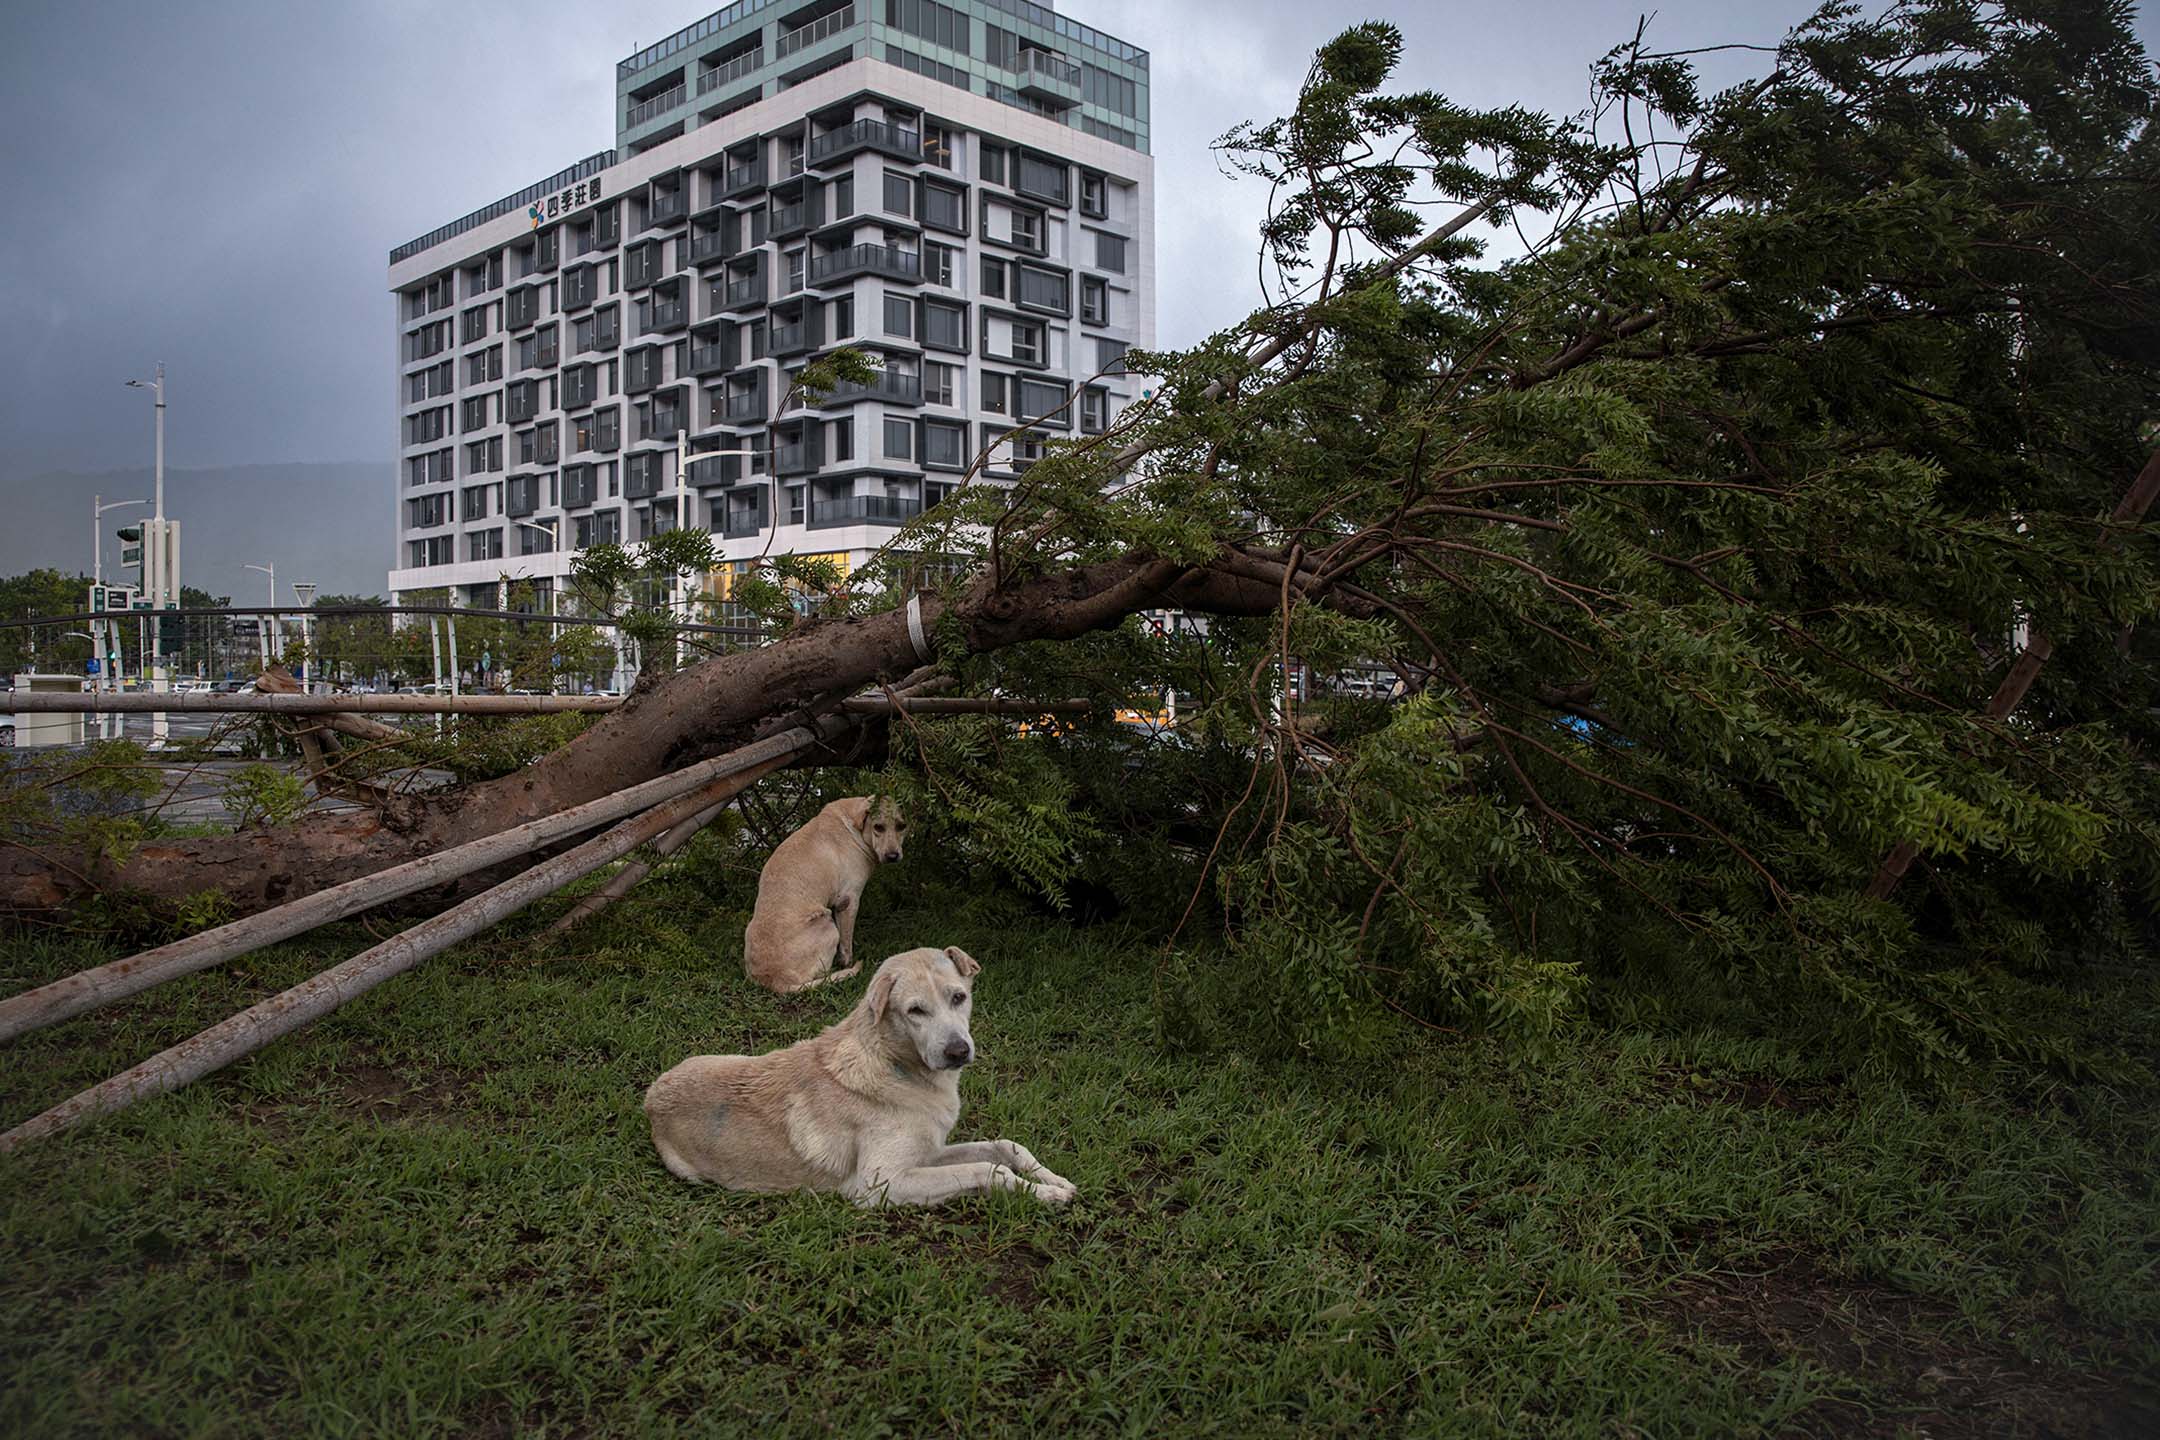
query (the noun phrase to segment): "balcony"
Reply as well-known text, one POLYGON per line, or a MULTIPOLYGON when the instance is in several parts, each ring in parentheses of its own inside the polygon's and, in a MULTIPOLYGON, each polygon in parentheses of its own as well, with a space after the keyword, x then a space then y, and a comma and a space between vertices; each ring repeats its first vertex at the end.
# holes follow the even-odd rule
POLYGON ((723 509, 718 529, 724 538, 742 538, 757 535, 770 526, 770 486, 762 481, 752 485, 729 491, 715 508, 723 509))
POLYGON ((719 199, 732 199, 764 188, 767 182, 764 162, 760 159, 747 164, 728 169, 725 174, 719 199))
POLYGON ((736 347, 727 337, 703 341, 693 340, 688 357, 691 374, 702 377, 737 368, 734 351, 736 347))
POLYGON ((695 93, 702 96, 744 77, 761 68, 766 60, 761 47, 700 73, 695 93))
POLYGON ((899 526, 921 514, 921 500, 911 497, 857 496, 835 500, 813 500, 808 529, 822 529, 853 525, 899 526))
POLYGON ((1082 99, 1080 67, 1062 56, 1052 52, 1031 48, 1022 48, 1016 67, 1020 94, 1064 108, 1078 105, 1082 99))
POLYGON ((830 408, 868 400, 877 400, 895 404, 918 405, 923 403, 921 376, 885 370, 868 384, 842 383, 817 402, 820 408, 830 408))
POLYGON ((806 152, 810 166, 819 166, 866 149, 900 159, 919 163, 923 159, 919 132, 876 120, 862 118, 812 139, 806 152))
POLYGON ((775 48, 775 59, 783 59, 856 25, 856 9, 851 5, 795 29, 781 32, 775 48))
POLYGON ((921 259, 918 253, 866 242, 830 254, 814 256, 810 261, 808 277, 812 286, 835 284, 864 275, 873 275, 909 283, 919 283, 923 280, 921 259))
POLYGON ((689 322, 689 309, 686 298, 679 292, 671 298, 656 296, 650 308, 646 334, 668 333, 685 329, 689 322))
POLYGON ((821 347, 824 341, 823 305, 814 303, 806 308, 803 318, 791 323, 775 323, 769 333, 769 353, 774 357, 787 357, 809 353, 821 347))
POLYGON ((771 211, 769 225, 769 238, 776 241, 794 237, 819 226, 823 221, 823 198, 821 192, 813 190, 802 199, 791 204, 776 206, 771 211))
POLYGON ((670 89, 643 101, 631 104, 626 112, 625 129, 632 130, 666 113, 683 104, 688 95, 683 85, 678 84, 670 89))
POLYGON ((704 268, 723 263, 734 254, 724 230, 716 229, 694 231, 689 242, 689 261, 693 267, 704 268))
POLYGON ((822 424, 807 427, 801 439, 780 444, 774 451, 774 468, 777 475, 787 477, 815 474, 823 465, 822 424))
POLYGON ((679 185, 673 189, 664 191, 656 189, 650 194, 647 207, 646 222, 648 228, 679 224, 687 218, 688 206, 686 187, 679 185))
POLYGON ((720 295, 720 311, 728 313, 763 307, 767 301, 767 282, 763 273, 734 280, 726 285, 720 295))
POLYGON ((756 391, 726 395, 718 407, 725 422, 732 424, 762 421, 765 417, 765 403, 762 395, 756 391))

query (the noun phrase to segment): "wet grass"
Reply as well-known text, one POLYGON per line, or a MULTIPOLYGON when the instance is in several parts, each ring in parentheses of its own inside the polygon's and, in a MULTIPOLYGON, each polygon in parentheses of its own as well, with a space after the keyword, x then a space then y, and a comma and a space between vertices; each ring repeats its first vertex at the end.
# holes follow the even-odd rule
MULTIPOLYGON (((651 885, 598 936, 546 950, 531 940, 545 916, 435 961, 213 1080, 0 1163, 0 1431, 26 1435, 964 1434, 2160 1434, 2148 1378, 2160 1367, 2160 1133, 2150 1096, 2091 1085, 1926 1097, 1825 1072, 1779 1045, 1717 1034, 1584 1033, 1555 1061, 1523 1066, 1489 1042, 1408 1035, 1389 1064, 1329 1065, 1165 1054, 1154 1040, 1146 959, 1117 933, 872 905, 859 939, 872 958, 919 943, 961 943, 985 962, 960 1138, 1012 1135, 1081 1187, 1067 1211, 1000 1194, 929 1212, 861 1212, 833 1198, 732 1196, 675 1182, 653 1156, 638 1105, 645 1084, 687 1053, 765 1049, 803 1037, 846 1011, 861 982, 786 1000, 749 987, 738 970, 741 915, 683 876, 651 885)), ((10 1123, 368 942, 344 928, 9 1046, 0 1096, 10 1123)), ((0 945, 0 984, 11 990, 100 959, 93 946, 21 934, 0 945)), ((2081 1000, 2097 1035, 2150 1034, 2160 1006, 2151 980, 2123 980, 2081 1000)))

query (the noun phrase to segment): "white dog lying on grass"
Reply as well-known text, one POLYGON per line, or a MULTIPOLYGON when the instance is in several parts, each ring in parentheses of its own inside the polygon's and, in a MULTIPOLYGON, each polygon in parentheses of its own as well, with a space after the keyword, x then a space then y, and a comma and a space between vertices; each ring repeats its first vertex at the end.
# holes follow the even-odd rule
POLYGON ((644 1098, 655 1144, 666 1167, 680 1178, 748 1191, 838 1191, 859 1204, 936 1204, 959 1194, 1003 1188, 1022 1190, 1048 1204, 1063 1205, 1076 1195, 1072 1183, 1044 1168, 1025 1147, 1008 1140, 945 1143, 960 1114, 959 1073, 975 1056, 968 1024, 976 961, 957 947, 916 949, 885 959, 851 1014, 814 1037, 763 1056, 698 1056, 685 1060, 652 1083, 644 1098))

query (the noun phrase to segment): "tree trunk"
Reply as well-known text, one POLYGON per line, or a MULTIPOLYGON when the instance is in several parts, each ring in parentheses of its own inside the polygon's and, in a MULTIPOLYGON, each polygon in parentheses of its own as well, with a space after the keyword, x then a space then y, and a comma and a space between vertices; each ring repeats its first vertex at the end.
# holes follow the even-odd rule
MULTIPOLYGON (((146 843, 117 865, 100 856, 42 854, 21 849, 0 852, 0 909, 33 913, 58 908, 90 884, 168 903, 214 889, 244 915, 541 818, 668 773, 736 745, 767 717, 826 707, 868 685, 900 677, 920 664, 903 612, 811 622, 768 646, 709 659, 667 677, 641 680, 627 701, 570 744, 514 774, 435 797, 419 796, 400 813, 311 817, 287 826, 232 835, 176 838, 146 843)), ((1143 608, 1179 608, 1222 614, 1265 614, 1281 598, 1277 583, 1224 569, 1189 570, 1176 562, 1132 556, 1045 573, 998 589, 980 577, 955 607, 926 596, 921 607, 926 634, 957 627, 967 652, 983 653, 1030 641, 1069 639, 1116 623, 1143 608)))

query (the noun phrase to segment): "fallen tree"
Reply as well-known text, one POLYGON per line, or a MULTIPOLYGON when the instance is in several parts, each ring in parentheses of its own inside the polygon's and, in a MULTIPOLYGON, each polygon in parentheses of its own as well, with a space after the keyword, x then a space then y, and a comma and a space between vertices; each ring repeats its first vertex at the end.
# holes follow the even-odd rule
MULTIPOLYGON (((975 481, 904 531, 869 577, 819 587, 819 616, 796 619, 783 565, 735 593, 786 631, 770 645, 645 674, 627 701, 552 754, 452 792, 266 830, 73 851, 19 844, 0 860, 0 904, 46 913, 94 890, 174 904, 212 888, 243 912, 266 909, 555 815, 707 760, 936 659, 969 691, 1092 696, 1104 710, 1162 687, 1196 693, 1185 732, 1241 778, 1186 793, 1117 840, 1190 888, 1183 911, 1223 930, 1236 980, 1178 979, 1288 1046, 1354 1034, 1375 1013, 1552 1035, 1600 979, 1823 1012, 1824 1026, 1930 1065, 2042 1049, 2015 1024, 2021 985, 2071 954, 2129 954, 2160 895, 2154 763, 2154 535, 2125 500, 2151 453, 2160 374, 2160 175, 2152 72, 2118 13, 2096 3, 2048 14, 1926 0, 1865 20, 1832 8, 1787 35, 1765 75, 1705 95, 1689 53, 1655 51, 1641 33, 1599 64, 1593 109, 1572 122, 1385 91, 1400 40, 1387 26, 1354 27, 1320 53, 1293 115, 1226 136, 1224 154, 1278 197, 1262 239, 1269 305, 1191 354, 1141 358, 1164 378, 1108 432, 1062 444, 1009 488, 975 481), (1288 702, 1286 675, 1357 663, 1387 667, 1408 703, 1330 717, 1288 702), (2022 707, 1991 705, 2025 633, 2046 637, 2050 664, 2021 681, 2022 707), (1174 646, 1132 619, 1159 610, 1216 618, 1205 646, 1174 646), (1929 884, 1866 892, 1888 853, 1929 884), (1486 262, 1486 226, 1523 237, 1519 257, 1486 262), (920 557, 944 556, 961 578, 929 584, 920 557)), ((968 805, 1037 868, 1080 833, 1022 805, 968 805)), ((648 548, 669 570, 695 570, 697 536, 668 535, 648 548)), ((905 729, 924 759, 946 733, 927 718, 905 729)), ((925 773, 926 805, 973 774, 925 773)))

